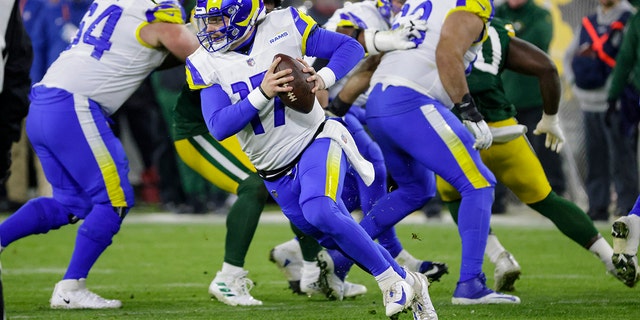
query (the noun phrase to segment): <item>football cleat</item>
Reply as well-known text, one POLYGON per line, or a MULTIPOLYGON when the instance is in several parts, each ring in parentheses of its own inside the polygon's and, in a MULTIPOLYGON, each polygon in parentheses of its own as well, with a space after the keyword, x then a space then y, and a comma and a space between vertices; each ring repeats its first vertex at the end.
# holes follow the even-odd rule
POLYGON ((293 239, 278 245, 271 250, 269 256, 269 260, 274 263, 285 276, 289 283, 289 287, 294 293, 303 294, 300 281, 302 277, 302 264, 303 259, 299 243, 296 239, 293 239))
POLYGON ((342 300, 344 296, 344 281, 339 278, 334 272, 335 268, 333 261, 329 253, 325 250, 321 250, 318 254, 318 265, 320 269, 319 285, 322 291, 328 299, 333 300, 342 300))
POLYGON ((520 298, 516 296, 496 292, 486 287, 486 279, 484 274, 480 273, 478 276, 463 282, 458 282, 452 298, 452 304, 457 305, 489 304, 520 304, 520 298))
POLYGON ((512 255, 508 251, 503 251, 498 257, 495 265, 494 274, 494 289, 497 291, 504 291, 511 292, 515 291, 514 282, 519 279, 521 272, 521 267, 512 255))
POLYGON ((344 291, 344 298, 351 298, 366 294, 367 290, 366 286, 359 284, 352 283, 347 281, 344 281, 343 289, 344 291))
POLYGON ((396 282, 383 292, 383 304, 385 307, 386 316, 396 320, 400 313, 411 307, 415 297, 415 292, 411 285, 405 281, 401 280, 396 282))
POLYGON ((223 274, 220 270, 216 275, 216 276, 210 284, 208 292, 218 300, 230 306, 247 306, 262 305, 262 301, 256 299, 251 296, 249 292, 253 287, 253 282, 246 277, 248 270, 238 275, 231 275, 223 274))
POLYGON ((615 267, 615 271, 613 271, 613 275, 629 287, 634 287, 640 278, 640 268, 638 267, 637 250, 638 243, 637 236, 632 237, 632 233, 640 230, 633 230, 634 224, 638 224, 638 218, 634 215, 619 217, 612 225, 613 247, 613 252, 612 261, 615 267))
POLYGON ((421 273, 406 271, 407 275, 413 277, 414 281, 413 290, 414 288, 415 296, 414 301, 411 306, 414 320, 437 320, 438 317, 430 297, 428 289, 429 285, 429 281, 425 275, 421 273))
POLYGON ((444 274, 448 274, 448 267, 446 263, 430 261, 423 261, 420 266, 418 271, 426 276, 429 282, 439 281, 444 274))
POLYGON ((323 294, 322 290, 319 283, 320 273, 320 269, 317 264, 312 264, 303 264, 302 270, 301 272, 302 274, 300 282, 300 288, 301 292, 309 297, 316 294, 323 294))
POLYGON ((78 280, 74 279, 68 279, 58 282, 55 287, 50 302, 51 308, 58 309, 109 309, 120 308, 122 305, 121 301, 117 300, 111 300, 105 299, 94 293, 86 288, 86 279, 83 278, 78 280))

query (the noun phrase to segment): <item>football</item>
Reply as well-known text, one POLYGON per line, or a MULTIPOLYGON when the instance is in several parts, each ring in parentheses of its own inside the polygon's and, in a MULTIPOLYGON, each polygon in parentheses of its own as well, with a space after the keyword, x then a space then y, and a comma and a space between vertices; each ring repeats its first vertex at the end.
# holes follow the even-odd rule
POLYGON ((309 113, 313 108, 315 100, 315 96, 311 91, 314 85, 314 82, 307 82, 306 79, 312 74, 303 72, 304 65, 296 59, 284 54, 275 54, 274 60, 280 56, 281 60, 276 67, 275 72, 278 72, 287 69, 292 69, 292 73, 289 75, 294 77, 294 81, 282 85, 293 87, 293 91, 278 93, 279 99, 288 107, 299 112, 305 113, 309 113))

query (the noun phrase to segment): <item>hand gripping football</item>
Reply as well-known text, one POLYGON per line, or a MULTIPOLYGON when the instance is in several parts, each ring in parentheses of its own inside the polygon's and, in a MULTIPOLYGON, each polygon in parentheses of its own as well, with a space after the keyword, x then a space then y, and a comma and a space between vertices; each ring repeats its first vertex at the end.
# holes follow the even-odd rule
POLYGON ((283 103, 288 107, 299 112, 305 113, 309 113, 313 108, 315 100, 315 96, 311 91, 314 86, 314 82, 307 82, 306 79, 312 74, 302 72, 304 65, 296 59, 284 54, 275 54, 274 60, 280 56, 281 60, 276 67, 275 72, 281 71, 287 69, 292 69, 292 73, 289 75, 294 77, 294 81, 282 85, 284 86, 290 86, 294 89, 292 91, 278 93, 278 96, 283 103))

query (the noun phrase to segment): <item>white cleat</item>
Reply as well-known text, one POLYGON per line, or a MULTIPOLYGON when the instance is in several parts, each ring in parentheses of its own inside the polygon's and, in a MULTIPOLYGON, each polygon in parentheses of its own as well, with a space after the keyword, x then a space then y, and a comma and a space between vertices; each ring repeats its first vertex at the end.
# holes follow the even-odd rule
POLYGON ((347 281, 344 281, 344 298, 351 298, 366 294, 367 290, 366 286, 359 284, 352 283, 347 281))
POLYGON ((289 288, 295 293, 301 294, 301 283, 300 283, 302 275, 303 259, 300 246, 296 239, 292 239, 275 247, 270 251, 269 260, 274 263, 285 276, 289 284, 289 288))
POLYGON ((612 225, 613 247, 614 254, 611 258, 616 270, 611 273, 629 287, 634 287, 640 278, 640 269, 638 265, 637 251, 640 238, 640 218, 636 215, 629 215, 618 218, 612 225))
POLYGON ((339 278, 334 272, 335 268, 333 261, 330 255, 326 250, 323 250, 318 253, 318 265, 320 268, 320 274, 319 281, 320 287, 327 298, 331 300, 343 300, 344 296, 344 281, 339 278))
POLYGON ((323 294, 322 290, 319 283, 320 273, 320 269, 316 264, 312 264, 308 263, 303 265, 301 274, 302 274, 300 281, 300 291, 310 297, 316 294, 323 294))
POLYGON ((386 316, 396 320, 400 313, 411 307, 415 297, 415 291, 409 283, 404 280, 396 282, 383 292, 383 304, 385 307, 386 316))
POLYGON ((246 277, 248 270, 238 275, 231 275, 223 274, 219 270, 210 285, 208 292, 218 300, 230 306, 249 306, 262 305, 262 301, 256 299, 251 296, 249 292, 253 287, 253 282, 246 277))
POLYGON ((494 285, 495 291, 504 292, 502 291, 511 292, 515 291, 514 282, 518 280, 521 274, 521 267, 512 255, 507 251, 503 251, 498 257, 497 261, 495 265, 494 276, 494 285))
POLYGON ((438 320, 438 317, 430 297, 428 289, 430 284, 426 276, 423 273, 406 271, 408 276, 413 277, 414 281, 413 290, 414 288, 415 296, 414 301, 411 306, 414 320, 438 320))
POLYGON ((63 280, 57 283, 54 289, 50 302, 51 308, 58 309, 109 309, 120 308, 122 305, 121 301, 117 300, 111 300, 105 299, 94 293, 86 288, 86 279, 83 278, 78 280, 72 279, 63 280))

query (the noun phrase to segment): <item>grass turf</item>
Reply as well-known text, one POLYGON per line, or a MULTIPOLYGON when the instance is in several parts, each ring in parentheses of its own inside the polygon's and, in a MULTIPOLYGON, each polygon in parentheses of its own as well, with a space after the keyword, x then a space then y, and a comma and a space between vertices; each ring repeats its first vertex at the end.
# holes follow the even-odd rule
MULTIPOLYGON (((137 223, 125 221, 113 244, 96 263, 87 282, 89 288, 104 297, 123 300, 123 308, 115 310, 51 310, 48 303, 54 284, 61 279, 70 257, 78 224, 42 235, 27 237, 9 246, 2 254, 4 289, 8 319, 258 319, 262 320, 307 319, 385 319, 380 292, 373 278, 356 267, 350 272, 349 281, 365 284, 370 291, 364 296, 344 301, 328 301, 318 295, 310 298, 290 294, 285 278, 267 258, 272 247, 293 237, 286 223, 263 223, 259 227, 248 255, 245 268, 250 271, 249 276, 256 284, 251 294, 265 303, 256 307, 230 307, 211 299, 207 292, 208 285, 222 264, 225 230, 224 223, 137 223)), ((629 289, 606 273, 603 265, 590 253, 569 240, 552 226, 495 226, 494 230, 508 249, 520 262, 524 273, 516 284, 517 295, 523 300, 521 305, 453 306, 450 301, 458 276, 460 259, 459 238, 454 224, 399 224, 397 232, 406 249, 418 257, 447 262, 451 272, 430 287, 430 293, 440 319, 606 319, 610 317, 636 318, 640 316, 640 288, 629 289)), ((493 285, 493 266, 485 258, 485 270, 489 284, 493 285)), ((603 224, 600 231, 610 241, 608 226, 603 224)), ((399 319, 412 319, 411 314, 402 314, 399 319)))

